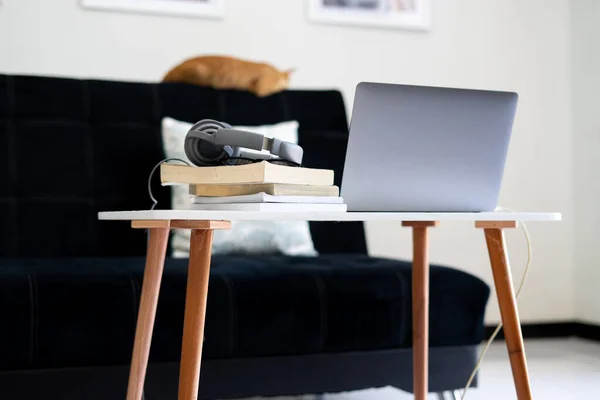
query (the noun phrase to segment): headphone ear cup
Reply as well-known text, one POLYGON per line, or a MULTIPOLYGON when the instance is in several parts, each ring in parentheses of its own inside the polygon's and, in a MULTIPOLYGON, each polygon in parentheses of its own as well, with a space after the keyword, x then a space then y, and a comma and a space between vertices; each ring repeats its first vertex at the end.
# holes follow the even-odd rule
POLYGON ((184 144, 184 150, 187 157, 192 163, 198 166, 207 166, 220 164, 224 159, 228 157, 228 153, 224 150, 223 146, 218 146, 198 138, 186 137, 184 144))
MULTIPOLYGON (((187 157, 192 163, 198 166, 209 166, 222 164, 229 156, 223 145, 216 145, 200 138, 190 136, 188 132, 184 142, 184 150, 187 157)), ((207 134, 214 134, 219 129, 232 127, 228 124, 212 120, 202 120, 193 126, 191 130, 197 130, 205 132, 207 134)))

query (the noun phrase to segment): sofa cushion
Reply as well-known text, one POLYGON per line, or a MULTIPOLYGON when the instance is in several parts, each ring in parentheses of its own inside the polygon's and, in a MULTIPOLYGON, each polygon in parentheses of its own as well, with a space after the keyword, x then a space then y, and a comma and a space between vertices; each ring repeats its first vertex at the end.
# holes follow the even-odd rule
MULTIPOLYGON (((363 256, 329 255, 314 258, 281 256, 250 257, 234 256, 213 256, 211 269, 204 349, 204 357, 214 359, 356 351, 411 347, 411 266, 407 262, 363 256)), ((99 259, 0 260, 0 318, 4 326, 0 331, 0 370, 129 364, 144 265, 144 258, 99 259)), ((474 345, 482 339, 483 315, 489 292, 487 285, 477 278, 460 271, 440 266, 431 266, 430 346, 474 345)), ((151 352, 151 362, 179 361, 185 299, 187 259, 167 259, 162 283, 151 352)))

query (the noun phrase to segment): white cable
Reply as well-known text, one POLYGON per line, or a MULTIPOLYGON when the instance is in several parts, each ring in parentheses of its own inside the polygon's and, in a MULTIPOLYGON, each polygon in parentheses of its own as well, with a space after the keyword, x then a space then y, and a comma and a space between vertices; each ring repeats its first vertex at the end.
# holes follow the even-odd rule
MULTIPOLYGON (((502 323, 500 322, 484 347, 476 364, 473 371, 470 376, 464 389, 461 398, 461 400, 465 399, 468 390, 474 378, 477 373, 486 354, 490 346, 502 328, 502 323)), ((532 248, 530 235, 526 226, 523 222, 519 222, 520 225, 524 233, 527 243, 528 255, 527 261, 520 283, 516 292, 516 298, 518 298, 526 280, 532 260, 532 248)), ((503 211, 514 212, 516 211, 506 208, 498 208, 497 211, 503 211)))
POLYGON ((162 160, 155 165, 151 171, 148 178, 147 184, 147 188, 149 196, 152 202, 151 210, 155 210, 154 209, 158 203, 157 199, 153 196, 151 185, 151 181, 154 174, 156 170, 162 163, 170 161, 179 161, 189 166, 191 164, 186 161, 180 158, 173 157, 169 157, 162 160))

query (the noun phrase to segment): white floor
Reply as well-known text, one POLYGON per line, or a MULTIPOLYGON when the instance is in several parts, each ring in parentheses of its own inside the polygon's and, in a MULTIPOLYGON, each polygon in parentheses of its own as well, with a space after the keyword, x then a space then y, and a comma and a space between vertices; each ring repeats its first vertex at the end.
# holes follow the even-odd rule
MULTIPOLYGON (((600 343, 586 341, 578 339, 562 339, 558 340, 526 340, 526 347, 533 397, 537 399, 600 399, 600 343)), ((508 357, 503 342, 493 344, 484 360, 479 378, 479 387, 469 391, 466 397, 469 400, 499 400, 516 399, 508 357)), ((383 388, 347 393, 326 395, 326 400, 406 400, 413 399, 411 395, 392 388, 383 388)), ((293 399, 311 399, 307 395, 293 399)), ((431 400, 437 400, 437 397, 432 395, 431 400)))
MULTIPOLYGON (((559 340, 532 340, 526 341, 526 352, 527 356, 533 395, 534 399, 600 399, 600 343, 586 341, 578 339, 561 339, 559 340)), ((504 342, 493 343, 484 360, 479 378, 479 387, 471 390, 467 393, 466 400, 497 400, 516 399, 509 362, 504 342)), ((412 396, 392 388, 372 390, 326 396, 327 400, 410 400, 412 396)), ((437 400, 435 396, 429 398, 437 400)))

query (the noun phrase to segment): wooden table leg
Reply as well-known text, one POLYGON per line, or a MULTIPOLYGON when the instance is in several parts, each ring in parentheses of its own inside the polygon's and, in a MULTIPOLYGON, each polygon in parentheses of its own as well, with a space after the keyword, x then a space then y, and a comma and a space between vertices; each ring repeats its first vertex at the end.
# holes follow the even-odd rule
POLYGON ((136 327, 133 352, 128 385, 127 400, 141 400, 143 392, 145 378, 156 311, 169 234, 169 227, 149 228, 149 238, 146 261, 136 327))
POLYGON ((506 227, 516 227, 516 222, 478 222, 476 226, 484 229, 485 236, 489 254, 504 330, 504 334, 512 370, 518 400, 531 400, 532 398, 522 335, 517 306, 513 285, 503 230, 506 227))
POLYGON ((179 382, 179 400, 196 400, 198 396, 199 381, 207 300, 213 230, 191 229, 190 253, 186 297, 183 340, 182 345, 181 366, 179 382))
POLYGON ((428 227, 436 226, 438 222, 419 222, 405 221, 402 226, 412 227, 413 233, 413 253, 412 286, 413 360, 413 392, 416 400, 426 400, 428 392, 428 331, 429 309, 429 271, 428 248, 428 227))

